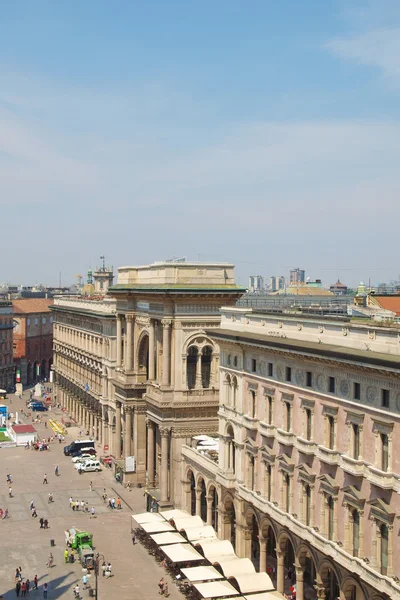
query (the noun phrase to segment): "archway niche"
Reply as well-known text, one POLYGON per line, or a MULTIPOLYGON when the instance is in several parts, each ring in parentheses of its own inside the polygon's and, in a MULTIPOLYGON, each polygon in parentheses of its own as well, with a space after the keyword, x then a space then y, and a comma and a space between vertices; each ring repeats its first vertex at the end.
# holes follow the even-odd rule
POLYGON ((212 354, 213 350, 210 346, 204 346, 201 356, 201 362, 202 384, 202 388, 210 388, 211 374, 212 354))
POLYGON ((189 483, 190 487, 190 505, 189 509, 192 516, 196 516, 196 489, 195 478, 193 472, 189 470, 187 475, 187 479, 189 483))
POLYGON ((142 377, 144 381, 148 380, 149 353, 149 337, 146 333, 141 339, 139 344, 138 355, 138 372, 142 377))
POLYGON ((213 484, 209 489, 209 495, 211 498, 211 524, 213 528, 217 531, 218 531, 218 494, 217 490, 213 484))
POLYGON ((349 577, 343 581, 341 586, 342 590, 342 596, 347 600, 366 600, 366 595, 363 591, 359 583, 353 578, 349 577))
POLYGON ((194 389, 196 385, 196 375, 198 355, 199 352, 197 346, 190 346, 188 350, 187 361, 187 385, 188 389, 194 389))
POLYGON ((206 523, 207 519, 207 501, 206 486, 203 478, 202 478, 198 480, 198 485, 200 489, 200 516, 202 520, 206 523))
POLYGON ((225 531, 225 539, 229 539, 234 549, 236 549, 236 514, 234 505, 232 497, 228 495, 225 499, 224 503, 225 517, 225 522, 228 527, 228 531, 225 531))
MULTIPOLYGON (((340 596, 342 599, 339 583, 339 579, 335 570, 332 564, 328 561, 324 561, 318 568, 317 574, 315 578, 317 584, 324 586, 326 594, 325 600, 337 600, 340 596)), ((346 600, 360 600, 357 598, 353 598, 351 594, 352 594, 351 585, 348 591, 349 595, 345 595, 346 600)))
POLYGON ((235 473, 235 463, 236 459, 235 452, 235 448, 234 433, 233 428, 230 424, 227 429, 226 434, 228 439, 227 444, 228 448, 227 457, 227 468, 230 472, 235 473))

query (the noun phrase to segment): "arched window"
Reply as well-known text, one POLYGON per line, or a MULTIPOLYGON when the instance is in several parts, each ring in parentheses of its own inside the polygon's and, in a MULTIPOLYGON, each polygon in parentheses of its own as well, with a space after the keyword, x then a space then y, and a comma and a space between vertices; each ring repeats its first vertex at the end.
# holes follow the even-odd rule
POLYGON ((227 466, 228 470, 229 470, 234 473, 235 471, 235 450, 234 433, 232 427, 229 427, 228 432, 227 430, 228 442, 228 457, 227 466))
POLYGON ((188 351, 187 362, 187 385, 188 389, 194 389, 196 384, 196 370, 198 355, 198 348, 195 346, 190 346, 188 351))
POLYGON ((291 483, 289 474, 284 474, 285 495, 285 506, 284 508, 287 513, 291 512, 290 511, 290 495, 291 491, 290 486, 291 483))
POLYGON ((229 374, 227 374, 225 378, 225 400, 227 406, 231 405, 231 379, 229 374))
POLYGON ((210 388, 211 374, 212 352, 212 347, 206 346, 203 350, 201 357, 202 387, 205 388, 210 388))
POLYGON ((237 394, 237 390, 238 386, 236 377, 232 377, 231 384, 231 392, 232 404, 233 408, 236 408, 237 394))

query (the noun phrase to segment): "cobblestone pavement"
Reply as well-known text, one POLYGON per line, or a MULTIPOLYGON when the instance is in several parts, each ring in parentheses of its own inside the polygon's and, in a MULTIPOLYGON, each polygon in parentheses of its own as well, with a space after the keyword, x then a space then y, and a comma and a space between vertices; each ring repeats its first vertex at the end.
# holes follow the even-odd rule
MULTIPOLYGON (((111 563, 113 575, 110 579, 99 577, 99 599, 154 599, 158 594, 158 581, 165 573, 140 544, 132 545, 131 536, 131 514, 144 511, 143 490, 135 488, 130 493, 116 483, 110 468, 106 468, 99 473, 86 473, 79 475, 68 457, 63 456, 63 446, 70 441, 78 437, 79 429, 72 428, 63 444, 52 442, 50 451, 35 451, 22 448, 0 448, 0 507, 9 509, 10 518, 0 520, 0 592, 5 600, 16 599, 14 579, 16 567, 21 565, 23 577, 33 580, 36 573, 39 580, 39 590, 29 592, 32 598, 42 598, 43 583, 48 582, 48 600, 59 598, 73 598, 73 587, 80 581, 82 573, 79 563, 65 564, 63 554, 65 549, 64 530, 73 526, 92 532, 96 550, 104 555, 106 561, 111 563), (72 511, 69 507, 69 496, 95 507, 95 517, 91 518, 90 514, 72 511), (110 496, 121 497, 123 510, 111 510, 104 504, 101 496, 104 488, 110 496), (8 497, 7 472, 12 474, 13 499, 8 497), (39 518, 33 519, 30 514, 29 504, 33 498, 39 518), (49 530, 40 530, 39 517, 48 518, 49 530), (50 552, 54 554, 55 564, 51 569, 45 566, 50 552), (53 492, 54 503, 48 504, 48 492, 53 492), (54 470, 58 464, 60 476, 56 478, 54 470), (43 483, 43 475, 47 473, 48 485, 43 483), (91 480, 93 484, 93 492, 88 488, 91 480), (50 545, 53 538, 55 546, 50 545)), ((182 595, 169 580, 170 600, 183 599, 182 595)), ((48 437, 52 432, 44 424, 35 425, 41 437, 48 437)), ((13 398, 10 409, 21 408, 26 402, 13 398)), ((61 411, 51 411, 43 419, 54 418, 61 420, 61 411)), ((83 598, 89 597, 89 591, 81 591, 83 598)), ((27 417, 22 419, 31 423, 27 417)), ((94 576, 91 582, 94 588, 94 576)))

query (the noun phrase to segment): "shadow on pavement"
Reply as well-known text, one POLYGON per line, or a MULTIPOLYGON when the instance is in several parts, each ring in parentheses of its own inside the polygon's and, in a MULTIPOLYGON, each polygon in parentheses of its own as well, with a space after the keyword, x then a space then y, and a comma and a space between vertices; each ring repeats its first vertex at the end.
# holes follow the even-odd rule
MULTIPOLYGON (((48 599, 53 600, 59 598, 70 588, 72 589, 72 584, 62 585, 63 581, 71 574, 76 575, 72 570, 71 572, 59 577, 47 581, 48 587, 48 599)), ((30 594, 26 597, 37 598, 43 598, 43 586, 45 582, 44 580, 48 578, 44 574, 40 579, 38 583, 38 590, 33 590, 31 586, 30 594)), ((5 600, 15 600, 16 596, 15 586, 12 589, 2 593, 2 598, 5 600)))

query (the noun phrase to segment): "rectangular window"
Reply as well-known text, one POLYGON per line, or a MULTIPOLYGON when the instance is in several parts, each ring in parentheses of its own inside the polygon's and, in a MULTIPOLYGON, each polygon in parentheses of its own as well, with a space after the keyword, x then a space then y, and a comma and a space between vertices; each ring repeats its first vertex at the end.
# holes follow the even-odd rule
POLYGON ((335 393, 335 377, 329 377, 329 392, 331 393, 335 393))
POLYGON ((360 425, 352 423, 353 437, 353 458, 357 460, 359 459, 360 451, 360 431, 359 426, 360 425))
POLYGON ((256 359, 252 359, 252 372, 254 372, 255 373, 257 369, 257 363, 256 359))
POLYGON ((285 404, 286 412, 286 430, 289 432, 291 430, 292 424, 292 406, 290 402, 286 402, 285 404))
POLYGON ((304 500, 305 504, 304 509, 304 521, 306 526, 310 526, 311 524, 311 490, 310 485, 305 485, 304 490, 304 496, 305 496, 304 500))
POLYGON ((267 396, 266 399, 267 399, 266 414, 267 418, 267 422, 268 424, 272 424, 273 422, 273 399, 271 396, 267 396))
POLYGON ((286 367, 286 380, 287 382, 291 382, 292 376, 292 371, 290 367, 286 367))
POLYGON ((328 416, 328 445, 329 449, 334 449, 335 445, 335 421, 333 416, 328 416))
POLYGON ((251 401, 250 414, 252 418, 255 418, 256 414, 256 394, 254 390, 251 390, 251 401))
POLYGON ((360 384, 356 382, 354 382, 353 387, 353 398, 356 400, 360 400, 361 395, 360 392, 360 384))
POLYGON ((267 500, 270 501, 271 501, 272 489, 272 469, 271 465, 268 465, 266 470, 267 484, 267 500))
POLYGON ((273 363, 268 363, 268 375, 269 377, 273 377, 273 363))
POLYGON ((381 470, 386 472, 388 471, 389 463, 389 442, 388 435, 383 433, 380 434, 381 442, 381 470))
POLYGON ((311 441, 312 437, 312 413, 311 409, 305 409, 306 425, 306 439, 311 441))
POLYGON ((390 402, 390 394, 389 390, 385 389, 382 389, 381 392, 381 406, 385 408, 389 408, 390 402))
POLYGON ((306 376, 306 386, 308 387, 312 387, 312 372, 307 371, 306 376))

